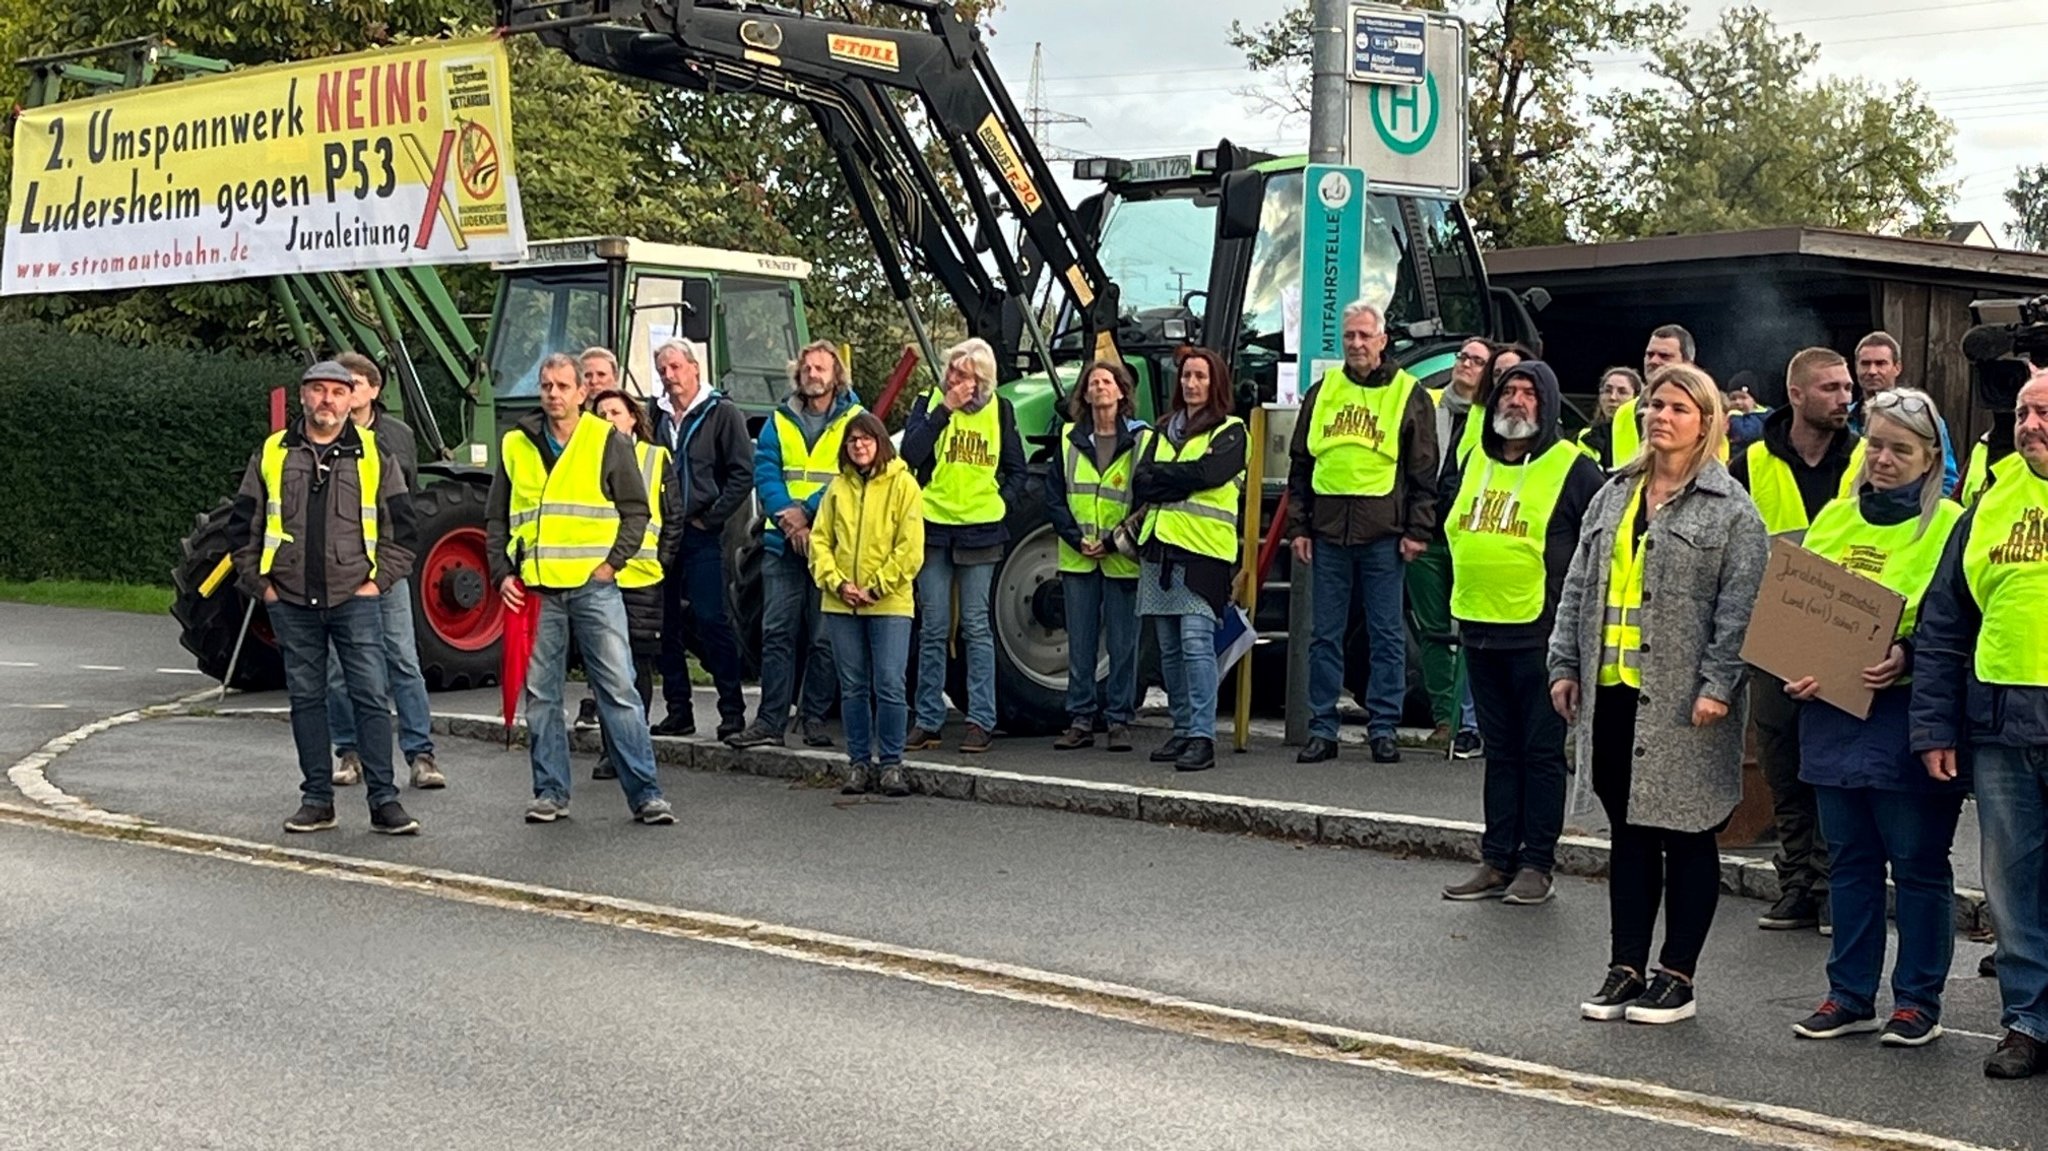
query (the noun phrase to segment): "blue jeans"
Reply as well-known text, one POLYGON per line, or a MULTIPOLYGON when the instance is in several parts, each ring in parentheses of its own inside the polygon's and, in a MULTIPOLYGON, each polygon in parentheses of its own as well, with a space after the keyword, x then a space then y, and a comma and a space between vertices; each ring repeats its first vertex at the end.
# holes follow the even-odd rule
POLYGON ((670 714, 691 714, 691 688, 685 652, 694 652, 714 681, 722 726, 744 722, 745 706, 741 685, 741 661, 738 645, 725 610, 726 577, 720 536, 691 526, 685 530, 674 567, 663 581, 663 620, 659 670, 663 678, 663 692, 670 714))
POLYGON ((918 688, 915 704, 915 723, 926 731, 940 731, 946 717, 947 648, 957 576, 958 638, 965 662, 968 700, 967 722, 992 732, 996 723, 994 641, 990 623, 990 594, 996 563, 955 565, 949 547, 928 545, 915 585, 917 605, 922 615, 919 636, 918 688))
POLYGON ((1152 617, 1161 652, 1161 665, 1176 737, 1214 739, 1218 678, 1215 639, 1217 621, 1205 612, 1190 615, 1152 617))
POLYGON ((328 715, 329 662, 339 663, 353 712, 369 808, 373 809, 398 798, 393 769, 391 720, 381 608, 374 597, 357 596, 330 608, 308 608, 281 602, 266 606, 285 669, 293 735, 302 776, 301 792, 305 804, 331 808, 334 802, 328 715))
POLYGON ((1130 724, 1135 712, 1137 642, 1136 579, 1110 578, 1099 572, 1067 572, 1061 573, 1069 651, 1066 705, 1073 725, 1089 728, 1099 713, 1110 726, 1130 724), (1099 640, 1107 635, 1108 676, 1098 689, 1097 676, 1099 640))
POLYGON ((838 680, 833 668, 833 652, 822 619, 820 590, 812 579, 807 561, 791 548, 779 555, 764 552, 761 558, 763 590, 763 637, 760 661, 761 695, 757 721, 779 732, 786 728, 800 670, 802 683, 799 717, 805 720, 823 720, 838 680))
POLYGON ((1310 568, 1314 633, 1310 649, 1310 736, 1334 740, 1339 735, 1338 698, 1344 682, 1346 638, 1353 599, 1362 602, 1371 658, 1366 703, 1369 737, 1394 737, 1402 711, 1406 685, 1406 654, 1403 611, 1403 568, 1397 536, 1362 545, 1345 547, 1317 539, 1310 568))
POLYGON ((573 630, 617 774, 630 808, 636 812, 647 802, 663 795, 656 781, 652 745, 642 704, 636 692, 623 599, 615 582, 594 582, 566 591, 528 592, 541 595, 541 612, 523 696, 529 730, 534 795, 567 804, 571 785, 567 729, 562 706, 570 636, 573 630))
POLYGON ((1834 932, 1828 965, 1829 998, 1858 1015, 1873 1014, 1886 948, 1887 865, 1896 891, 1897 955, 1892 974, 1894 1009, 1914 1007, 1938 1019, 1953 954, 1953 873, 1949 853, 1962 804, 1962 792, 1930 793, 1816 785, 1820 825, 1833 856, 1829 896, 1834 932))
POLYGON ((2048 1043, 2048 916, 2044 916, 2043 899, 2048 893, 2048 773, 2048 747, 2018 748, 1981 744, 1973 750, 1973 768, 1981 835, 1982 869, 1989 905, 1997 930, 1996 959, 2003 1010, 2000 1025, 2048 1043))
MULTIPOLYGON (((431 713, 416 646, 409 580, 400 580, 379 597, 388 686, 398 714, 399 745, 407 762, 436 751, 431 734, 431 713)), ((330 733, 336 754, 356 750, 356 729, 339 658, 329 659, 327 706, 330 733)))
POLYGON ((907 719, 906 684, 912 620, 905 616, 822 613, 836 658, 844 731, 850 764, 900 765, 903 758, 907 719))

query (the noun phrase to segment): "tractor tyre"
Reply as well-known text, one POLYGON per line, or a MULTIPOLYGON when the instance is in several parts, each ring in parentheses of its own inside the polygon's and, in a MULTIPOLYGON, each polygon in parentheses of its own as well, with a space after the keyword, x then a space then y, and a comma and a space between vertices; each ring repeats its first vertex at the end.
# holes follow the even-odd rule
POLYGON ((250 613, 250 601, 239 589, 232 571, 207 596, 202 587, 233 546, 227 532, 233 502, 226 499, 209 512, 196 515, 192 533, 181 542, 181 558, 171 574, 176 594, 171 611, 180 628, 180 644, 194 656, 197 669, 218 682, 226 677, 233 659, 234 671, 231 687, 251 692, 278 689, 284 685, 283 663, 261 603, 250 613), (246 618, 249 632, 236 659, 235 648, 246 618))
POLYGON ((414 497, 418 550, 411 582, 416 643, 423 677, 429 690, 465 690, 494 684, 499 677, 505 609, 496 588, 492 586, 485 537, 485 512, 489 486, 481 477, 461 476, 430 482, 414 497))

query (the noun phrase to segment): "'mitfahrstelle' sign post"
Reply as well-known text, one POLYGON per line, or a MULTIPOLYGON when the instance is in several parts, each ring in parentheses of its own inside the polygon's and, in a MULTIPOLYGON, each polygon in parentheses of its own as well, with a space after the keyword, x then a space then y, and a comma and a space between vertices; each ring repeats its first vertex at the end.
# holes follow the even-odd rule
POLYGON ((502 39, 422 43, 335 58, 276 65, 30 109, 15 121, 12 182, 0 275, 0 294, 78 291, 377 267, 517 259, 526 249, 512 145, 507 59, 502 39))
POLYGON ((1358 299, 1362 281, 1363 236, 1367 195, 1365 170, 1359 167, 1311 164, 1306 169, 1303 182, 1302 277, 1298 394, 1303 396, 1325 373, 1343 363, 1342 314, 1345 307, 1358 299))

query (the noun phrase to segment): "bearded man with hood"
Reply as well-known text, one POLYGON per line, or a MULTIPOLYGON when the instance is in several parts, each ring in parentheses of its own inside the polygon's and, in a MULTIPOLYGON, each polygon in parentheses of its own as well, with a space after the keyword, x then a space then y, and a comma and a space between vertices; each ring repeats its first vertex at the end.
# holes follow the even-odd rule
POLYGON ((1550 899, 1556 845, 1562 830, 1566 791, 1565 724, 1549 703, 1546 649, 1586 509, 1605 481, 1600 467, 1559 434, 1560 390, 1556 375, 1546 363, 1532 359, 1509 368, 1495 384, 1481 414, 1480 454, 1466 462, 1444 519, 1453 570, 1451 612, 1460 625, 1472 696, 1487 752, 1484 786, 1485 828, 1480 866, 1470 879, 1444 890, 1444 898, 1534 905, 1550 899))

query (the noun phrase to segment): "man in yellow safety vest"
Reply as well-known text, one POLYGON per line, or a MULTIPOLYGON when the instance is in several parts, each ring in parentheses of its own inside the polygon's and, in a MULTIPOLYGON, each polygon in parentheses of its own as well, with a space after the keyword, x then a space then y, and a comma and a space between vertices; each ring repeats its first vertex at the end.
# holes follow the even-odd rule
MULTIPOLYGON (((1763 436, 1732 461, 1730 472, 1736 482, 1747 488, 1770 534, 1802 534, 1820 509, 1833 499, 1848 497, 1862 463, 1862 443, 1848 427, 1853 386, 1847 359, 1828 348, 1807 348, 1792 356, 1786 375, 1787 403, 1766 418, 1763 436)), ((1758 759, 1773 796, 1780 847, 1774 860, 1780 883, 1781 899, 1758 920, 1764 929, 1788 930, 1819 926, 1826 932, 1829 855, 1819 824, 1816 792, 1799 778, 1798 703, 1785 694, 1783 681, 1760 670, 1749 682, 1751 714, 1756 724, 1758 759)))
POLYGON ((676 817, 658 785, 644 708, 635 689, 627 621, 618 576, 641 550, 651 512, 632 443, 601 418, 584 410, 586 395, 575 358, 559 352, 545 357, 539 368, 540 411, 522 419, 502 437, 498 464, 486 502, 486 537, 493 581, 509 609, 522 610, 529 596, 539 596, 539 617, 524 690, 534 797, 525 814, 528 823, 551 823, 567 814, 570 797, 569 747, 562 701, 570 640, 574 634, 610 749, 610 758, 635 819, 644 824, 672 824, 676 817))
POLYGON ((1996 953, 2005 1037, 1983 1065, 1986 1076, 1999 1079, 2028 1078, 2048 1065, 2048 884, 2044 884, 2040 845, 2048 836, 2048 804, 2043 803, 2043 780, 2048 777, 2048 645, 2042 644, 2041 606, 2048 601, 2048 371, 2035 369, 2016 402, 2015 449, 2024 466, 2007 466, 1953 530, 1920 611, 1912 657, 1913 685, 1909 735, 1932 778, 1948 781, 1965 769, 1973 776, 1983 852, 1983 878, 1998 937, 1996 953))
POLYGON ((725 741, 736 748, 783 744, 792 701, 797 699, 803 742, 810 747, 832 747, 825 719, 839 684, 821 616, 821 597, 809 571, 810 529, 828 485, 837 474, 844 431, 854 415, 864 410, 853 393, 847 369, 832 342, 820 339, 803 348, 791 367, 792 394, 763 422, 754 451, 753 479, 764 522, 762 568, 763 614, 760 665, 761 698, 754 723, 725 741))
POLYGON ((355 724, 355 746, 367 784, 372 831, 385 834, 412 834, 419 826, 398 803, 393 764, 393 738, 381 599, 397 593, 413 567, 411 503, 399 468, 380 456, 374 431, 351 420, 355 376, 340 363, 325 361, 309 367, 301 377, 301 418, 265 440, 249 461, 227 528, 241 591, 263 602, 284 665, 293 731, 302 776, 300 809, 284 823, 286 832, 312 832, 335 827, 333 772, 329 764, 328 672, 330 657, 339 661, 355 724))
MULTIPOLYGON (((1655 328, 1647 341, 1643 357, 1642 379, 1649 380, 1660 369, 1675 363, 1695 363, 1696 343, 1688 329, 1676 324, 1667 324, 1655 328)), ((1624 402, 1612 415, 1608 471, 1618 470, 1634 460, 1640 451, 1642 442, 1641 399, 1640 394, 1624 402)))
POLYGON ((1312 713, 1308 741, 1296 758, 1303 763, 1332 759, 1337 755, 1338 694, 1344 684, 1348 627, 1354 600, 1362 601, 1370 662, 1366 704, 1373 761, 1399 762, 1396 729, 1407 688, 1402 568, 1425 553, 1437 519, 1439 450, 1433 401, 1413 376, 1383 359, 1387 341, 1382 310, 1364 301, 1347 306, 1342 317, 1343 365, 1332 369, 1304 396, 1290 447, 1289 502, 1294 564, 1309 573, 1314 619, 1309 694, 1312 713))

